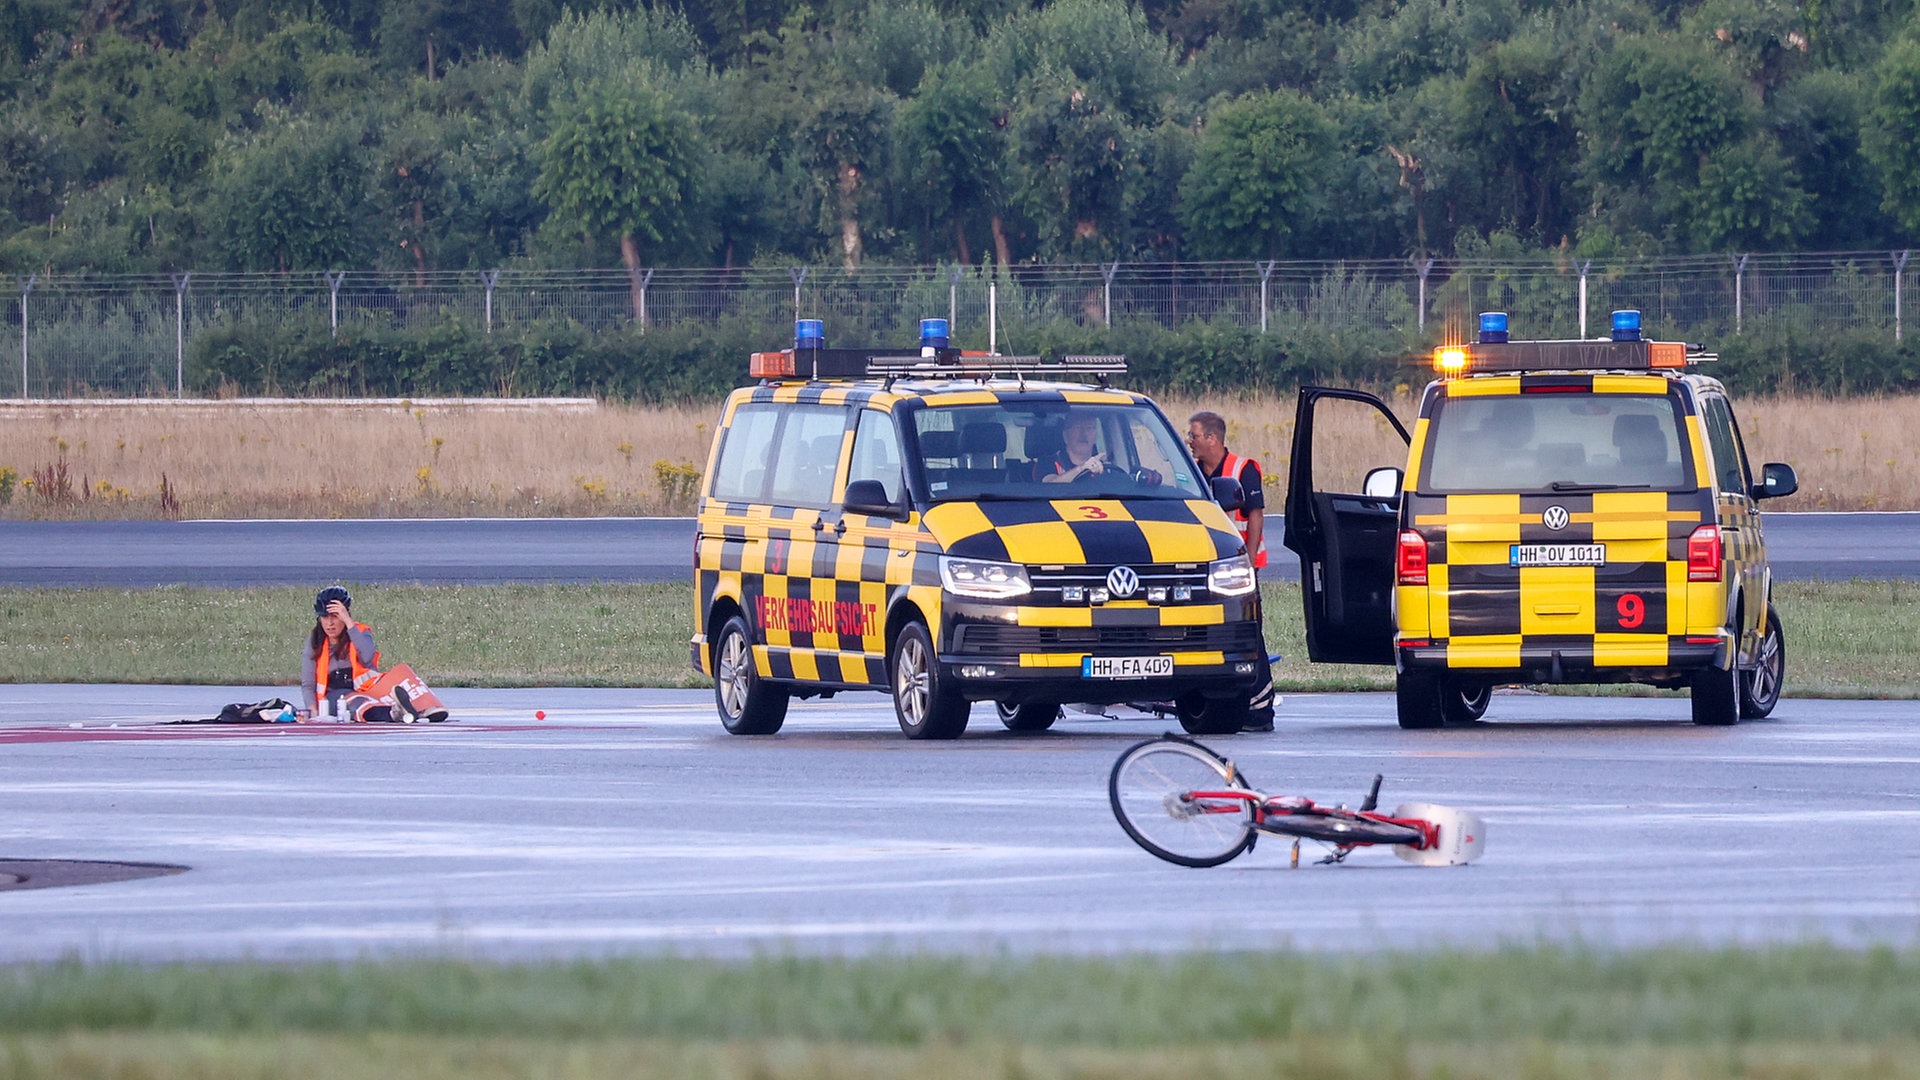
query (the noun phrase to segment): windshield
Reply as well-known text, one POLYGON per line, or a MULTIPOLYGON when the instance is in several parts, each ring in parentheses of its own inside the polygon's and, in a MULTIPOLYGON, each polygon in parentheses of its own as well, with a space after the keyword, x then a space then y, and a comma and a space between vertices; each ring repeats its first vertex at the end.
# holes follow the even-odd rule
POLYGON ((1057 400, 1007 401, 990 404, 928 407, 913 414, 924 487, 918 494, 927 501, 986 499, 1133 498, 1204 499, 1210 497, 1184 447, 1159 412, 1143 404, 1071 404, 1057 400))
POLYGON ((1674 400, 1665 395, 1598 393, 1580 391, 1444 398, 1429 421, 1425 472, 1417 489, 1424 493, 1535 492, 1630 489, 1682 490, 1694 487, 1674 400))

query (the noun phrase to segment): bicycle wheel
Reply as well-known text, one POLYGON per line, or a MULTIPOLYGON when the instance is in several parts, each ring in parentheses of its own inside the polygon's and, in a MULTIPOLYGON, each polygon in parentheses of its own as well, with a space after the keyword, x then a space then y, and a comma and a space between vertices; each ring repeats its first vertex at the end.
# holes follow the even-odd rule
POLYGON ((1417 828, 1367 819, 1320 813, 1271 814, 1263 821, 1262 830, 1313 840, 1343 845, 1366 844, 1413 844, 1421 841, 1421 833, 1417 828))
POLYGON ((1248 790, 1245 784, 1229 778, 1229 767, 1225 760, 1200 746, 1175 739, 1156 739, 1133 746, 1119 757, 1111 773, 1109 787, 1110 802, 1118 823, 1137 844, 1156 857, 1182 866, 1211 867, 1232 859, 1253 845, 1252 803, 1243 799, 1193 800, 1191 791, 1248 790))

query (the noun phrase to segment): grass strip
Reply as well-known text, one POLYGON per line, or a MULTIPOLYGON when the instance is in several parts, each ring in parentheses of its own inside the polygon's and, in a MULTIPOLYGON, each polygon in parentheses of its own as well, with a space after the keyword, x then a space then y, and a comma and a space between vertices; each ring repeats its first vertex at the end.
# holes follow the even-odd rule
POLYGON ((441 962, 279 965, 40 965, 0 970, 0 1076, 383 1076, 405 1060, 407 1076, 912 1076, 1099 1077, 1162 1076, 1200 1064, 1213 1074, 1323 1077, 1920 1076, 1920 952, 1885 948, 1857 951, 1810 943, 1754 950, 1672 949, 1608 952, 1553 946, 1461 953, 1348 957, 1282 953, 1071 959, 881 957, 855 960, 765 957, 737 964, 668 958, 517 965, 441 962))
MULTIPOLYGON (((683 585, 380 586, 352 584, 357 616, 371 625, 387 663, 407 661, 433 683, 449 686, 703 687, 687 662, 692 613, 691 588, 683 585)), ((152 589, 0 589, 0 682, 93 682, 227 685, 296 684, 303 641, 311 628, 311 588, 164 588, 152 589)), ((1911 698, 1920 695, 1920 664, 1910 643, 1920 640, 1920 583, 1903 581, 1783 582, 1775 590, 1789 650, 1788 695, 1911 698)), ((1380 690, 1393 685, 1389 669, 1308 663, 1297 584, 1264 584, 1268 649, 1284 655, 1276 674, 1281 690, 1380 690)))

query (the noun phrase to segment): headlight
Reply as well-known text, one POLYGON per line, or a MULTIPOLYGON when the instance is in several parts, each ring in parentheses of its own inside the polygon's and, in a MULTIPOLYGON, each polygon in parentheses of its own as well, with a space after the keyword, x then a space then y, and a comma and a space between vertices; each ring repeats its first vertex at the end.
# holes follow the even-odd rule
POLYGON ((942 580, 946 590, 957 595, 980 598, 1003 599, 1027 595, 1032 589, 1023 565, 942 557, 939 564, 942 580))
POLYGON ((1249 558, 1243 554, 1210 563, 1208 573, 1208 589, 1216 595, 1231 596, 1245 595, 1254 591, 1257 586, 1254 570, 1249 558))

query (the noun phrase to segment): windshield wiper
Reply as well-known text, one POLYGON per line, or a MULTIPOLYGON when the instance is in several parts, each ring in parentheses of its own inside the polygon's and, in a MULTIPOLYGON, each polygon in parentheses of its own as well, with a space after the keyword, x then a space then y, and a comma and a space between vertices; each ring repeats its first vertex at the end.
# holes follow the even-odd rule
POLYGON ((1569 481, 1554 481, 1548 485, 1551 490, 1558 492, 1585 492, 1615 490, 1642 490, 1647 489, 1651 486, 1645 483, 1627 484, 1599 483, 1584 483, 1569 481))

